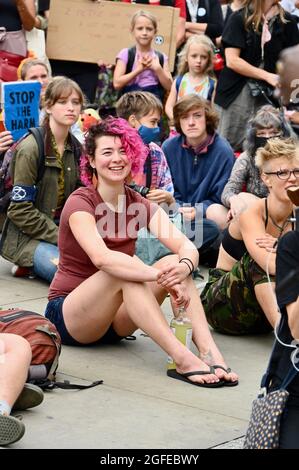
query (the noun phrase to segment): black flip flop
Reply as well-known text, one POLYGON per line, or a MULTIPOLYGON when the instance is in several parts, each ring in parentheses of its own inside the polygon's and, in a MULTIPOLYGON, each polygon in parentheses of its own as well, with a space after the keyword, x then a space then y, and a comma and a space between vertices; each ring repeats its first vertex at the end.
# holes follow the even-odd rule
POLYGON ((210 371, 195 371, 184 373, 180 373, 175 369, 170 369, 167 371, 167 375, 172 378, 180 380, 199 387, 212 388, 217 388, 221 387, 225 384, 223 380, 219 380, 219 382, 211 383, 198 383, 191 381, 188 377, 196 375, 200 375, 215 374, 214 368, 210 366, 210 371))
MULTIPOLYGON (((233 387, 231 386, 236 386, 240 383, 239 382, 238 380, 234 381, 229 381, 222 379, 221 379, 223 383, 224 386, 233 387)), ((222 369, 224 371, 229 374, 231 372, 231 368, 228 367, 227 370, 224 366, 218 365, 217 364, 212 366, 214 370, 218 368, 222 369)))

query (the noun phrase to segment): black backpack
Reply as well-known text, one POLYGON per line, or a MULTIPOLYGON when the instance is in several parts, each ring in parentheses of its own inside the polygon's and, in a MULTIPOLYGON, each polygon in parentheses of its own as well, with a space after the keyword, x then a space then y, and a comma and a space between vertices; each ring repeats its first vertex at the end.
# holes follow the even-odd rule
MULTIPOLYGON (((131 72, 133 67, 134 62, 136 53, 136 46, 134 46, 128 49, 128 62, 127 62, 125 74, 127 74, 131 72)), ((164 64, 164 58, 163 54, 159 51, 155 50, 155 52, 158 56, 161 67, 163 68, 164 64)))

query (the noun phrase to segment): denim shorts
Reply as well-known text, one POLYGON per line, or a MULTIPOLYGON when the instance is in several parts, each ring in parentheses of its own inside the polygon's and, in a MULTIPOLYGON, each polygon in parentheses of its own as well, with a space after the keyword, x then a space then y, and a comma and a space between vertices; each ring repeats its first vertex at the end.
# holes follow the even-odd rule
POLYGON ((62 308, 65 297, 61 296, 51 300, 48 302, 45 313, 45 317, 53 323, 56 327, 61 337, 62 344, 66 345, 77 346, 87 346, 95 344, 113 344, 118 342, 124 339, 116 333, 111 325, 105 334, 98 340, 94 342, 86 344, 79 342, 72 337, 67 330, 64 320, 63 315, 62 308))

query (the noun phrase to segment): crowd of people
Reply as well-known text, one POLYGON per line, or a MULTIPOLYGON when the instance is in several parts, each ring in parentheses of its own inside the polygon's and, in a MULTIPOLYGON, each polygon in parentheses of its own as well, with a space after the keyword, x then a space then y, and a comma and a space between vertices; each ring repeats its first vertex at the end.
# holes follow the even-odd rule
MULTIPOLYGON (((25 32, 35 27, 44 31, 51 16, 50 1, 40 2, 37 10, 34 0, 0 0, 0 59, 10 60, 18 80, 37 80, 42 84, 40 100, 40 129, 44 155, 41 163, 39 143, 31 132, 16 143, 8 129, 0 130, 0 163, 9 157, 12 190, 7 211, 2 215, 1 256, 12 263, 13 276, 38 277, 50 284, 45 317, 55 324, 64 345, 79 345, 99 343, 117 343, 141 327, 175 362, 176 368, 167 375, 195 386, 212 388, 238 385, 239 377, 228 365, 213 338, 211 330, 233 335, 256 334, 272 331, 280 320, 276 302, 268 295, 269 285, 281 284, 287 268, 280 250, 289 250, 286 238, 296 245, 293 222, 294 206, 287 194, 288 189, 299 187, 299 145, 296 133, 299 113, 294 99, 289 110, 283 107, 275 88, 278 84, 277 61, 282 50, 299 44, 299 31, 294 11, 289 13, 277 0, 243 0, 220 3, 216 0, 162 0, 157 4, 181 8, 176 40, 177 60, 173 74, 169 71, 168 57, 152 47, 159 26, 156 17, 144 6, 133 15, 129 26, 135 45, 120 50, 115 59, 112 76, 103 68, 119 97, 109 117, 100 119, 83 134, 79 116, 85 106, 102 107, 96 101, 99 73, 99 65, 67 61, 50 61, 50 65, 39 57, 29 57, 25 32), (168 294, 175 315, 183 307, 192 323, 195 355, 172 334, 160 307, 168 294), (198 263, 210 267, 208 281, 200 297, 195 285, 198 263), (221 72, 214 70, 216 47, 220 47, 225 66, 221 72)), ((8 444, 22 438, 25 426, 10 414, 14 403, 30 390, 29 407, 42 402, 42 393, 25 383, 30 362, 30 349, 23 338, 0 335, 0 354, 5 356, 5 365, 0 364, 0 444, 8 444), (24 357, 17 370, 7 368, 17 354, 24 357), (7 439, 8 428, 13 438, 7 439)), ((298 289, 292 284, 285 297, 280 287, 278 298, 284 315, 289 315, 289 328, 284 319, 284 337, 298 336, 298 289)), ((299 446, 298 439, 289 439, 298 412, 294 411, 290 424, 286 423, 282 447, 299 446)), ((279 360, 275 384, 279 384, 287 358, 279 360)), ((284 76, 281 68, 282 99, 284 105, 290 104, 285 95, 284 76)), ((291 405, 297 409, 296 386, 291 405)), ((290 254, 288 263, 295 264, 290 254)))

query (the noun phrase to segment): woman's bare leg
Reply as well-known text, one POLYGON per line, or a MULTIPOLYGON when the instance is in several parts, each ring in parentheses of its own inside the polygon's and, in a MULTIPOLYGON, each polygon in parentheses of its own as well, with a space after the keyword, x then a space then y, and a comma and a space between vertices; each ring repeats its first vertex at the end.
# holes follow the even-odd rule
MULTIPOLYGON (((199 351, 199 356, 207 365, 220 365, 227 368, 227 365, 212 336, 200 298, 194 282, 190 276, 185 280, 190 298, 190 303, 187 309, 187 313, 192 320, 193 336, 193 341, 199 351)), ((234 381, 238 379, 238 375, 233 372, 227 374, 221 369, 216 369, 217 375, 219 377, 229 381, 234 381)))
POLYGON ((274 329, 275 326, 280 319, 280 315, 278 311, 276 302, 275 298, 270 291, 270 289, 275 290, 275 283, 271 283, 271 285, 268 283, 262 283, 264 284, 259 284, 255 286, 254 291, 259 304, 264 312, 267 319, 274 329))
POLYGON ((31 349, 29 343, 23 338, 17 335, 11 334, 3 334, 0 335, 0 402, 3 401, 8 403, 11 408, 20 394, 24 386, 27 377, 31 359, 31 349))
MULTIPOLYGON (((66 298, 63 307, 64 319, 69 333, 78 341, 84 343, 90 343, 102 337, 112 323, 123 300, 124 301, 128 315, 133 323, 146 333, 175 360, 178 372, 182 373, 196 370, 209 371, 209 367, 178 341, 171 331, 155 298, 149 286, 145 283, 122 281, 106 273, 99 271, 81 284, 66 298)), ((192 381, 200 383, 210 383, 217 382, 218 378, 213 374, 202 375, 189 377, 192 381)))

